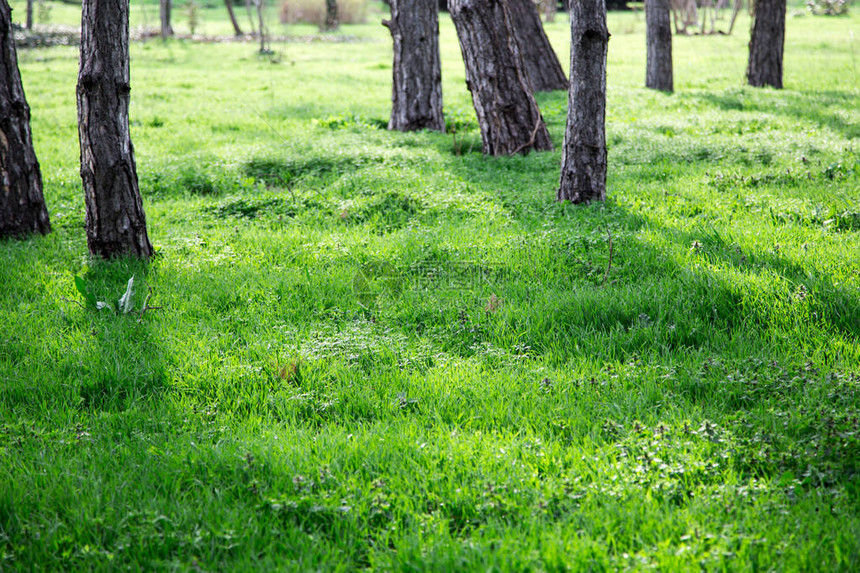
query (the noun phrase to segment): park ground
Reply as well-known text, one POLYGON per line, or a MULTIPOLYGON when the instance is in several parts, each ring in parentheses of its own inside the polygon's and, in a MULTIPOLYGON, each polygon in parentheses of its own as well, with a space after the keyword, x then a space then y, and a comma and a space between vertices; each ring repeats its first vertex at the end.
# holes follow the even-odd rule
MULTIPOLYGON (((501 158, 483 158, 454 29, 446 15, 440 20, 447 133, 392 133, 384 129, 390 106, 391 44, 376 4, 367 21, 321 38, 312 26, 272 26, 274 53, 260 56, 254 42, 150 41, 132 43, 131 127, 150 235, 158 254, 148 265, 130 260, 98 261, 87 256, 74 105, 78 50, 67 45, 18 52, 54 233, 0 245, 0 570, 385 571, 857 571, 860 561, 860 6, 848 18, 813 17, 789 6, 783 91, 744 86, 749 21, 744 15, 732 36, 675 37, 675 94, 645 90, 644 20, 641 13, 611 14, 607 124, 609 151, 608 201, 584 207, 555 203, 560 151, 501 158), (86 309, 86 295, 113 304, 134 276, 134 314, 86 309)), ((557 150, 564 131, 567 96, 559 92, 537 96, 557 150)), ((202 6, 203 33, 229 33, 222 5, 202 6)), ((567 18, 546 26, 563 62, 570 46, 567 18)), ((155 4, 134 5, 132 26, 155 21, 155 4)), ((75 23, 74 7, 55 3, 51 23, 75 23)))

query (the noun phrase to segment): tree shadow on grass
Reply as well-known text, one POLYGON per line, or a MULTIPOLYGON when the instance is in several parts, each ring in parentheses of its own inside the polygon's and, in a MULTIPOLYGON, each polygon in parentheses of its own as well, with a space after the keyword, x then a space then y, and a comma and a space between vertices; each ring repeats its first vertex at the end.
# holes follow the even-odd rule
POLYGON ((860 124, 850 121, 838 111, 853 109, 856 105, 856 95, 840 91, 808 92, 784 92, 775 93, 768 97, 762 94, 751 97, 749 93, 743 91, 718 93, 707 93, 694 96, 725 111, 743 111, 773 113, 779 115, 789 115, 814 122, 841 135, 847 139, 855 139, 860 137, 860 124))

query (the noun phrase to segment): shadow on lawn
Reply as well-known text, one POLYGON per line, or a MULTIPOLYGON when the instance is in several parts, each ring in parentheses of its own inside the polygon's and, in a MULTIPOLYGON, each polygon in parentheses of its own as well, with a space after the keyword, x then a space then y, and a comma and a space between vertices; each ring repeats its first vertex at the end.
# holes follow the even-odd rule
POLYGON ((789 115, 818 123, 822 127, 835 131, 848 139, 860 138, 860 125, 847 119, 838 111, 852 109, 855 105, 856 95, 845 92, 829 91, 811 93, 786 91, 771 95, 757 94, 755 98, 745 91, 736 91, 719 94, 709 93, 698 95, 696 97, 723 110, 744 111, 772 113, 780 115, 789 115))

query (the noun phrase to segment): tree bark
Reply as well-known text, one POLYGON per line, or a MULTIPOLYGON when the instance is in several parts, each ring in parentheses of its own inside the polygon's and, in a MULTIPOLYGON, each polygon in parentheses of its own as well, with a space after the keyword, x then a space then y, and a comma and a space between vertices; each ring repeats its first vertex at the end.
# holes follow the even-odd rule
POLYGON ((442 102, 441 69, 439 45, 438 12, 438 0, 390 0, 391 20, 384 20, 382 24, 389 28, 392 36, 394 52, 393 69, 392 110, 388 129, 402 131, 425 129, 445 131, 442 102))
POLYGON ((647 53, 646 87, 667 92, 673 92, 672 34, 671 29, 669 0, 645 0, 646 21, 647 53))
POLYGON ((160 23, 161 29, 160 31, 162 39, 166 39, 168 37, 173 35, 174 33, 171 22, 172 0, 159 0, 160 8, 160 23))
POLYGON ((466 83, 471 93, 483 141, 482 149, 485 154, 496 156, 552 149, 550 138, 533 95, 514 34, 509 11, 505 0, 450 0, 449 10, 457 32, 466 70, 466 83))
POLYGON ((77 100, 81 157, 81 174, 86 202, 86 225, 88 246, 91 253, 107 258, 130 254, 147 260, 154 253, 147 234, 145 216, 140 195, 133 147, 130 137, 128 115, 130 94, 129 53, 129 0, 83 0, 80 68, 77 87, 77 100))
POLYGON ((0 238, 24 236, 33 233, 46 234, 51 230, 43 193, 40 169, 33 147, 30 125, 30 110, 26 100, 17 63, 17 56, 11 24, 11 10, 7 0, 0 0, 0 238))
POLYGON ((231 23, 234 29, 235 36, 239 37, 244 35, 239 25, 236 17, 234 11, 233 4, 233 0, 225 0, 225 3, 231 23))
POLYGON ((569 84, 559 61, 547 37, 542 25, 537 7, 532 0, 507 0, 516 39, 533 91, 538 92, 560 90, 566 90, 569 84))
POLYGON ((324 26, 324 30, 331 31, 338 29, 339 25, 338 9, 337 0, 326 0, 326 12, 324 26))
POLYGON ((609 36, 606 20, 605 0, 579 0, 570 4, 571 36, 571 51, 569 103, 561 170, 560 185, 557 196, 558 200, 579 203, 595 200, 605 200, 606 194, 607 153, 605 133, 606 69, 609 36))
POLYGON ((749 85, 756 87, 771 86, 778 89, 783 88, 783 55, 785 31, 786 0, 755 0, 754 16, 749 47, 750 51, 747 72, 747 78, 749 85))

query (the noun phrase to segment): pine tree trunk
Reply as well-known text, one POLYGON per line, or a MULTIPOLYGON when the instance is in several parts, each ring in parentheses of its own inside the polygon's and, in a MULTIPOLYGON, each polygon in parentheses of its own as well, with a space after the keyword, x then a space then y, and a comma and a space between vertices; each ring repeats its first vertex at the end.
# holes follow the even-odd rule
POLYGON ((514 34, 509 11, 505 0, 450 0, 449 11, 456 28, 465 65, 467 86, 471 93, 483 141, 482 149, 485 154, 496 156, 552 149, 550 138, 533 95, 514 34))
POLYGON ((747 73, 748 84, 755 87, 771 86, 778 89, 783 88, 783 55, 785 31, 786 0, 755 0, 754 16, 749 47, 750 52, 747 73))
POLYGON ((595 200, 605 200, 606 194, 607 153, 605 133, 606 69, 609 34, 607 30, 605 0, 579 0, 570 4, 571 38, 571 55, 569 105, 562 161, 560 185, 557 196, 558 200, 579 203, 595 200))
POLYGON ((544 0, 543 4, 545 19, 546 22, 549 23, 555 22, 555 18, 557 10, 557 4, 556 0, 544 0))
POLYGON ((17 63, 17 56, 11 24, 11 10, 7 0, 0 0, 0 238, 22 236, 33 233, 45 234, 51 231, 49 219, 43 195, 41 174, 33 146, 30 128, 30 112, 25 96, 17 63))
POLYGON ((235 36, 239 37, 244 35, 239 25, 236 17, 234 11, 233 4, 233 0, 225 0, 225 3, 231 23, 234 29, 235 36))
POLYGON ((391 32, 394 50, 393 73, 392 111, 388 129, 402 131, 425 129, 445 131, 442 103, 441 70, 438 31, 438 0, 390 0, 391 20, 382 22, 391 32))
POLYGON ((338 7, 337 0, 325 0, 326 4, 326 12, 324 26, 324 30, 329 31, 336 30, 339 26, 338 7))
POLYGON ((160 0, 160 22, 161 28, 160 32, 163 39, 173 35, 174 33, 171 22, 172 0, 160 0))
POLYGON ((139 190, 134 153, 129 130, 128 111, 130 96, 129 53, 129 0, 83 0, 80 68, 77 87, 77 98, 81 155, 81 173, 86 202, 86 227, 89 250, 93 254, 108 258, 130 254, 147 260, 153 252, 147 233, 145 217, 139 190))
POLYGON ((646 87, 667 92, 673 92, 672 34, 671 29, 669 0, 645 0, 647 49, 647 60, 646 87))
POLYGON ((568 89, 568 82, 561 65, 548 39, 541 23, 537 7, 532 0, 507 0, 516 39, 533 91, 538 92, 568 89))

